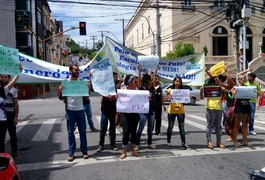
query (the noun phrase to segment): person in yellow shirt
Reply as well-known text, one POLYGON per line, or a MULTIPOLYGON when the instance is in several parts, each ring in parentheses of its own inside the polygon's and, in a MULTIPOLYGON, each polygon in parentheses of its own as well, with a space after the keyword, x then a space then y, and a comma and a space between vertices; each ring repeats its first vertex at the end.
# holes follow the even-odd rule
POLYGON ((254 120, 255 110, 258 109, 259 109, 259 103, 256 103, 260 101, 259 99, 261 94, 261 89, 259 85, 255 82, 256 76, 256 74, 252 72, 247 75, 247 79, 248 81, 244 84, 247 86, 255 86, 257 90, 257 97, 256 99, 252 99, 248 102, 250 102, 250 106, 249 121, 249 134, 254 135, 255 137, 256 133, 254 130, 254 120))
POLYGON ((167 139, 167 146, 168 148, 171 147, 171 140, 172 132, 174 125, 176 117, 177 117, 179 128, 180 135, 182 143, 182 146, 185 150, 189 147, 186 145, 185 130, 184 126, 185 122, 185 112, 184 105, 181 103, 175 103, 171 102, 171 89, 183 89, 182 83, 182 79, 179 77, 175 77, 173 80, 173 84, 171 88, 169 88, 167 92, 168 98, 170 102, 168 109, 168 120, 167 139))
MULTIPOLYGON (((215 127, 217 143, 217 147, 224 148, 226 147, 221 143, 221 130, 222 112, 222 106, 221 93, 220 96, 216 97, 209 97, 207 98, 206 109, 206 116, 207 126, 206 130, 207 146, 209 149, 213 149, 214 148, 211 141, 211 135, 213 125, 215 127)), ((208 82, 207 85, 220 85, 220 80, 217 78, 219 77, 211 77, 208 82)), ((202 86, 201 91, 201 99, 204 99, 204 89, 202 86)))

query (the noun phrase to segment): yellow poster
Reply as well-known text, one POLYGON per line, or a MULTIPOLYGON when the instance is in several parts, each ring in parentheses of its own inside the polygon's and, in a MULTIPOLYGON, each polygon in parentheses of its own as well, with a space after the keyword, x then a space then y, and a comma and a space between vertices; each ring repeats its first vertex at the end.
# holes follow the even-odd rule
POLYGON ((222 61, 218 63, 210 68, 209 72, 210 72, 212 76, 219 76, 217 75, 221 74, 225 72, 225 68, 224 61, 222 61))

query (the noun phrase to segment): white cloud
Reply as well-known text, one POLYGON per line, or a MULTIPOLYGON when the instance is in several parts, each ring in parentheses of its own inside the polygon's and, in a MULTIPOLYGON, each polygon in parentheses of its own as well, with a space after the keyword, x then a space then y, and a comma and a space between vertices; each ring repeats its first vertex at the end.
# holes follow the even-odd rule
MULTIPOLYGON (((132 16, 136 8, 128 7, 120 7, 105 6, 107 7, 100 6, 90 5, 68 4, 56 3, 48 2, 53 15, 56 20, 63 20, 63 26, 64 30, 68 29, 73 26, 78 26, 80 21, 85 21, 87 25, 86 24, 87 36, 79 36, 79 29, 68 31, 66 34, 71 36, 73 40, 83 46, 86 46, 86 42, 89 48, 93 47, 92 46, 92 41, 90 36, 97 36, 97 39, 101 39, 101 35, 99 31, 109 31, 112 33, 103 33, 106 35, 114 39, 116 38, 112 34, 116 36, 121 43, 122 41, 122 21, 115 21, 115 19, 120 19, 124 18, 125 20, 129 20, 132 16), (106 16, 104 17, 97 17, 99 16, 106 16)), ((125 27, 126 25, 128 21, 125 21, 125 27)))

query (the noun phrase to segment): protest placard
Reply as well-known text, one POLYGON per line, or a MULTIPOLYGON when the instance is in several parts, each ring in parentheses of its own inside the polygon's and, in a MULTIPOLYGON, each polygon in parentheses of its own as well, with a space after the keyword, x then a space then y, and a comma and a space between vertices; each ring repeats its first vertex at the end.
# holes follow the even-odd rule
POLYGON ((209 71, 210 72, 212 76, 217 76, 225 72, 225 66, 224 61, 222 61, 218 63, 211 67, 209 71))
POLYGON ((235 87, 236 91, 236 93, 235 98, 240 99, 256 99, 257 97, 257 90, 255 86, 238 86, 240 87, 235 87))
POLYGON ((117 112, 134 113, 148 113, 149 111, 149 95, 150 97, 149 91, 145 90, 128 90, 118 89, 118 96, 116 105, 117 107, 117 112))
POLYGON ((156 69, 159 64, 159 57, 157 56, 138 56, 139 65, 140 64, 142 69, 152 69, 152 70, 156 69))
POLYGON ((66 81, 62 81, 63 86, 63 90, 62 95, 65 96, 89 96, 88 89, 88 82, 86 81, 82 81, 74 80, 70 81, 64 80, 66 81))
POLYGON ((19 51, 17 49, 5 47, 4 46, 0 46, 0 74, 16 75, 20 74, 19 63, 19 51))
POLYGON ((171 102, 176 103, 190 103, 190 90, 188 89, 171 89, 171 102))
POLYGON ((221 86, 219 85, 206 85, 202 86, 204 87, 204 95, 206 98, 215 97, 221 97, 221 86))
POLYGON ((98 69, 92 69, 91 71, 92 75, 91 80, 93 87, 94 91, 99 93, 104 96, 108 95, 112 95, 117 93, 116 92, 113 75, 112 68, 111 66, 106 67, 108 68, 98 69))

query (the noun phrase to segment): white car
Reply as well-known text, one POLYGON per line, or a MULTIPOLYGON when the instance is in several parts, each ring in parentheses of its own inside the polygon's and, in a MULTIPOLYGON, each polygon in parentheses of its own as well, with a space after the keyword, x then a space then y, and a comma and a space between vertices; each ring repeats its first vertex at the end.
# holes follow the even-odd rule
MULTIPOLYGON (((201 100, 200 95, 200 89, 194 89, 191 87, 187 85, 183 85, 184 90, 185 89, 189 89, 191 94, 190 93, 191 97, 190 104, 193 105, 194 105, 197 103, 195 102, 201 100)), ((172 83, 166 83, 162 85, 161 86, 162 90, 164 99, 166 104, 170 103, 169 102, 167 98, 167 91, 170 87, 171 89, 172 83)))

